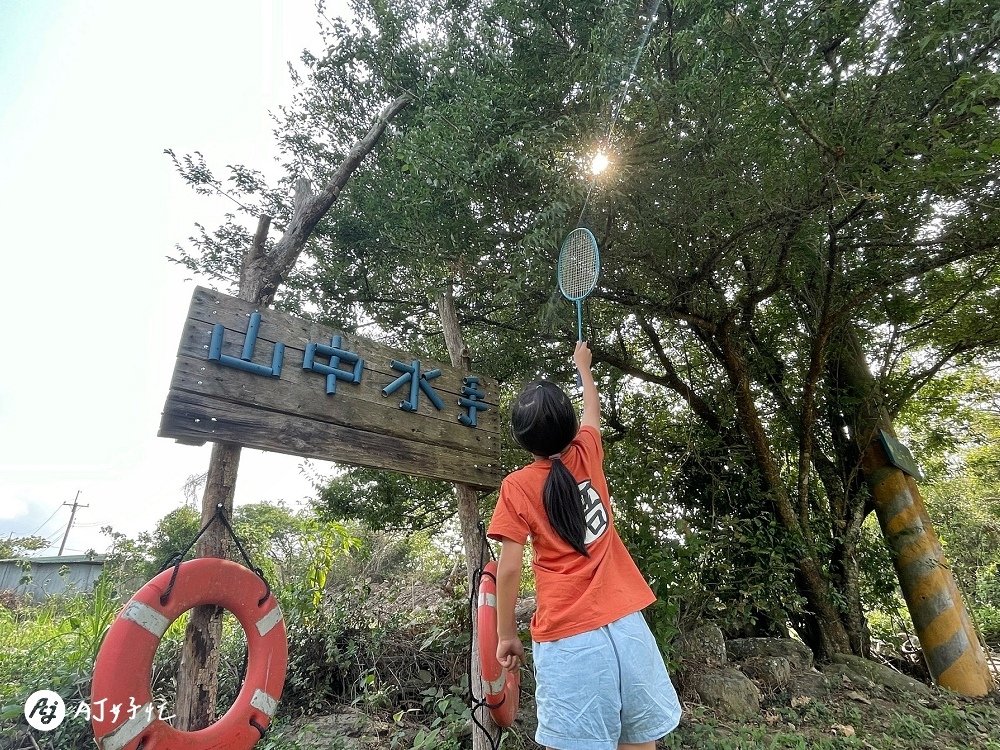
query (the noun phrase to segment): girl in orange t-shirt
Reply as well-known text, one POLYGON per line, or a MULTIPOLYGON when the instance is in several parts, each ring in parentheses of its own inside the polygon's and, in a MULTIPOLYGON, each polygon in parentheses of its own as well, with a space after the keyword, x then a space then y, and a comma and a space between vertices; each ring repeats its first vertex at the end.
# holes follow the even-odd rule
POLYGON ((498 660, 506 669, 518 669, 525 653, 517 634, 514 615, 525 543, 530 536, 534 551, 532 565, 536 581, 537 608, 531 622, 538 719, 536 741, 552 750, 654 750, 655 741, 675 728, 682 712, 661 655, 640 611, 656 599, 616 532, 603 466, 603 449, 600 433, 600 402, 591 371, 591 353, 585 342, 579 342, 573 355, 583 385, 583 411, 579 426, 573 404, 557 385, 542 380, 530 383, 512 406, 511 427, 515 440, 536 459, 503 479, 498 502, 487 533, 502 544, 497 573, 498 660))

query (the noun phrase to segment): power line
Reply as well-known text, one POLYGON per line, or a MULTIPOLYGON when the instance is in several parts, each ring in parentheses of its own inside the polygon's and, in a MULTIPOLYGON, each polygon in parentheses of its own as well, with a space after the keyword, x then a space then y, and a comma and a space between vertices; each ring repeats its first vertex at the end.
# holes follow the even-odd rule
MULTIPOLYGON (((56 531, 51 532, 48 536, 44 537, 49 543, 54 543, 54 539, 59 537, 59 535, 68 530, 68 525, 64 525, 59 527, 56 531)), ((51 544, 48 546, 52 546, 51 544)))
POLYGON ((29 536, 33 536, 37 535, 40 530, 50 521, 51 521, 62 506, 58 505, 49 517, 32 532, 29 536))

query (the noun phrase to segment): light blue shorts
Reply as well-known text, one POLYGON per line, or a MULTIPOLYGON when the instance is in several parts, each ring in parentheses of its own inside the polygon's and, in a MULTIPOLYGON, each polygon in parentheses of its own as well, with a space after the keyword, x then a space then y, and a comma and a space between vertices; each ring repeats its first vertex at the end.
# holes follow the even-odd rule
POLYGON ((558 640, 533 644, 538 724, 535 741, 554 750, 615 750, 619 743, 637 744, 657 740, 675 728, 680 721, 681 709, 658 647, 641 613, 636 612, 601 628, 558 640))

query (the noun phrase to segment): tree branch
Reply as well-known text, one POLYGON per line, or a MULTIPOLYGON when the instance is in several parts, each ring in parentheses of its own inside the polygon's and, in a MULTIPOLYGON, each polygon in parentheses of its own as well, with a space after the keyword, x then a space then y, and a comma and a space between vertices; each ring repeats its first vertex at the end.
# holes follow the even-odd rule
POLYGON ((297 191, 294 211, 285 232, 268 255, 265 276, 255 294, 257 304, 267 304, 272 300, 280 283, 291 270, 315 227, 337 199, 345 185, 364 159, 374 148, 384 133, 392 119, 414 99, 408 92, 398 97, 384 108, 367 134, 354 144, 329 181, 318 194, 306 196, 297 191))
POLYGON ((649 340, 665 372, 665 385, 679 394, 689 406, 705 423, 709 428, 717 434, 722 435, 724 431, 722 420, 706 401, 694 391, 692 387, 680 377, 672 361, 665 353, 659 336, 650 322, 644 316, 636 316, 641 328, 649 340))

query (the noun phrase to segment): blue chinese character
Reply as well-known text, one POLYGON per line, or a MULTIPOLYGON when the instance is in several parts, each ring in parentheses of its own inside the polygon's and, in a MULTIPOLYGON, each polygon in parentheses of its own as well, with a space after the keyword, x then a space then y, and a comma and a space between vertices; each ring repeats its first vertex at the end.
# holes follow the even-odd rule
POLYGON ((477 415, 479 411, 487 411, 489 407, 481 401, 485 398, 485 394, 479 387, 479 377, 470 376, 463 378, 462 396, 458 400, 459 405, 468 409, 467 413, 458 416, 458 420, 464 425, 474 428, 478 426, 477 415))
POLYGON ((392 369, 405 373, 381 390, 385 398, 408 382, 410 386, 409 399, 400 402, 399 408, 411 412, 417 412, 419 399, 419 392, 423 391, 438 410, 444 410, 444 404, 428 382, 441 374, 440 368, 421 373, 420 360, 413 360, 409 365, 392 359, 391 364, 392 369))
POLYGON ((306 347, 303 362, 303 369, 310 370, 326 375, 326 394, 331 395, 336 394, 336 383, 338 379, 350 382, 354 384, 360 384, 364 363, 363 359, 356 354, 342 349, 342 338, 339 334, 331 338, 330 346, 309 342, 306 347), (316 356, 329 358, 329 363, 325 365, 315 361, 316 356), (347 370, 341 369, 342 362, 353 366, 353 370, 347 370))
POLYGON ((223 324, 216 324, 213 328, 208 358, 223 365, 255 374, 276 378, 280 377, 283 357, 285 347, 283 343, 275 343, 270 367, 254 363, 252 359, 261 321, 261 314, 255 311, 250 316, 241 357, 237 358, 229 355, 222 354, 223 339, 225 328, 223 324))

